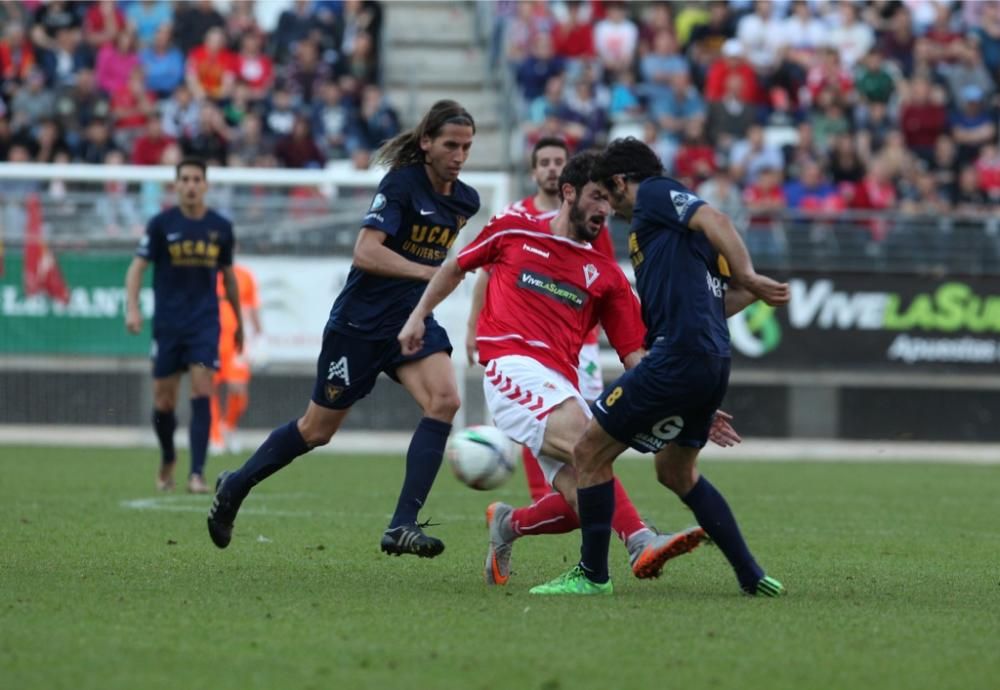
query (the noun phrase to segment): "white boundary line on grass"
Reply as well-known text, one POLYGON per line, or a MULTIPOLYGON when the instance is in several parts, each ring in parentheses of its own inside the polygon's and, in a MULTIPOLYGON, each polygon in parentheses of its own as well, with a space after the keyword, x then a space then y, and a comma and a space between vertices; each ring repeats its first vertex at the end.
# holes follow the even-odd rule
MULTIPOLYGON (((749 439, 734 448, 724 449, 709 445, 701 456, 708 460, 785 461, 918 462, 993 465, 1000 464, 1000 444, 884 441, 845 441, 818 439, 749 439)), ((0 445, 73 446, 127 448, 155 448, 155 439, 151 430, 133 428, 115 429, 68 426, 0 425, 0 445)), ((406 453, 412 432, 341 431, 329 445, 319 448, 313 452, 339 454, 365 454, 406 453)), ((247 455, 265 439, 269 430, 241 430, 237 436, 245 452, 237 455, 247 455)), ((179 448, 185 448, 187 439, 185 433, 178 433, 176 438, 179 448)), ((628 451, 625 457, 642 457, 637 453, 628 451)))

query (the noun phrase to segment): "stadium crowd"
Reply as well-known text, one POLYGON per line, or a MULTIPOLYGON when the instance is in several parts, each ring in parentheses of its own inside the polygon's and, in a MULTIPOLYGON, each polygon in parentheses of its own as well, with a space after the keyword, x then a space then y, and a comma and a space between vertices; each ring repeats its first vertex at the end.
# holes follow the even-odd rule
MULTIPOLYGON (((507 3, 498 14, 496 53, 508 64, 519 92, 524 139, 528 147, 541 136, 562 132, 577 148, 595 145, 629 133, 654 146, 673 175, 752 229, 768 227, 772 218, 798 213, 816 215, 887 210, 930 217, 950 211, 965 216, 983 215, 1000 196, 1000 152, 997 128, 997 87, 1000 80, 1000 2, 951 2, 947 0, 639 3, 566 1, 507 3)), ((877 241, 888 226, 873 221, 867 229, 877 241)))
POLYGON ((398 116, 379 88, 381 5, 367 0, 299 0, 286 6, 269 32, 262 29, 255 12, 267 3, 151 0, 77 2, 24 0, 20 2, 4 0, 0 10, 0 161, 171 164, 188 154, 201 157, 214 165, 308 168, 321 166, 331 159, 352 159, 358 167, 367 167, 370 152, 399 130, 398 116))

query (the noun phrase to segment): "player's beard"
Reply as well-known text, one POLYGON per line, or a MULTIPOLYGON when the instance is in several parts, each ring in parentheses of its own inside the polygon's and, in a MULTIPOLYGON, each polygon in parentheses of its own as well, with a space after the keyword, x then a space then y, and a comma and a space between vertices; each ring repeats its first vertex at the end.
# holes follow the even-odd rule
POLYGON ((596 238, 600 231, 600 225, 595 231, 588 223, 588 219, 583 210, 579 204, 579 199, 573 203, 570 209, 569 216, 569 223, 575 239, 582 241, 591 242, 596 238))
POLYGON ((559 188, 558 181, 558 177, 552 178, 547 177, 540 180, 536 180, 537 185, 542 192, 548 195, 557 195, 559 188))

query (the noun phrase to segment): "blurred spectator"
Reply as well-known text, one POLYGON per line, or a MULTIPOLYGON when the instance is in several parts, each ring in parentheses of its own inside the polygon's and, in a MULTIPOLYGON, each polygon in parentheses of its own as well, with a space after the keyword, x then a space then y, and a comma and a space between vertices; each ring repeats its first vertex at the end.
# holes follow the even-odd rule
POLYGON ((971 163, 977 158, 982 147, 995 140, 997 132, 994 119, 985 107, 983 91, 978 85, 970 84, 961 89, 958 112, 951 117, 951 133, 958 146, 959 160, 961 164, 971 163))
POLYGON ((1000 148, 995 144, 991 144, 984 147, 981 154, 975 162, 974 168, 978 176, 980 188, 991 202, 995 204, 1000 200, 1000 148))
POLYGON ((309 32, 312 22, 309 0, 295 0, 292 6, 282 12, 275 30, 271 36, 273 53, 277 62, 284 62, 291 54, 292 46, 305 39, 309 32))
POLYGON ((742 100, 743 86, 743 77, 738 74, 732 74, 725 80, 723 96, 720 100, 710 103, 708 107, 706 129, 709 140, 716 142, 718 148, 723 151, 728 151, 734 142, 745 137, 749 128, 756 120, 755 106, 742 100))
POLYGON ((315 168, 322 167, 325 163, 324 156, 315 143, 309 121, 304 115, 297 115, 294 120, 292 131, 289 135, 279 140, 275 148, 275 155, 282 166, 290 168, 315 168))
MULTIPOLYGON (((128 191, 128 186, 125 182, 118 180, 108 180, 103 187, 103 192, 95 202, 95 210, 105 231, 111 235, 139 235, 142 231, 142 218, 134 198, 128 191)), ((107 152, 102 162, 107 165, 123 165, 126 161, 124 154, 120 150, 112 149, 107 152)))
POLYGON ((751 13, 744 15, 737 24, 737 37, 749 62, 759 74, 766 75, 775 70, 779 62, 780 38, 784 34, 781 22, 773 17, 773 4, 766 0, 757 0, 751 13))
POLYGON ((265 117, 266 131, 277 137, 282 137, 291 133, 296 115, 293 105, 293 99, 289 90, 282 85, 278 85, 272 94, 271 101, 265 117))
POLYGON ((971 29, 969 38, 979 50, 988 73, 995 75, 1000 75, 1000 5, 996 2, 990 1, 979 3, 966 3, 966 6, 973 5, 981 10, 980 15, 977 22, 969 25, 971 29))
POLYGON ((604 70, 612 72, 631 68, 635 57, 638 44, 638 29, 628 16, 625 2, 605 2, 605 17, 596 23, 594 29, 594 43, 596 53, 604 70))
POLYGON ((660 30, 654 36, 650 52, 642 57, 639 70, 647 92, 651 97, 655 98, 657 93, 669 89, 670 81, 673 76, 680 72, 688 73, 690 68, 686 59, 679 53, 676 40, 670 31, 660 30))
POLYGON ((96 50, 115 41, 116 37, 126 32, 127 26, 127 21, 125 16, 114 0, 98 0, 89 6, 84 16, 83 23, 84 40, 96 50))
POLYGON ((93 67, 95 63, 94 53, 83 40, 79 29, 72 26, 67 26, 56 31, 55 40, 51 42, 51 48, 39 50, 38 57, 40 67, 44 71, 48 85, 55 88, 74 82, 76 73, 83 67, 93 67))
POLYGON ((813 213, 833 213, 844 209, 846 205, 836 186, 826 179, 820 165, 813 161, 808 161, 801 166, 798 179, 793 179, 785 183, 783 191, 788 208, 806 211, 813 213))
POLYGON ((295 101, 299 103, 311 103, 315 92, 318 91, 318 84, 331 78, 332 72, 327 64, 320 60, 317 47, 312 41, 304 40, 297 43, 293 49, 294 55, 293 60, 285 67, 282 77, 282 83, 291 93, 295 101))
POLYGON ((237 157, 241 165, 255 165, 257 161, 272 154, 273 147, 272 143, 264 134, 262 118, 257 113, 248 113, 244 118, 240 126, 235 132, 230 142, 230 160, 237 157))
POLYGON ((884 149, 895 136, 901 145, 905 145, 905 138, 890 117, 887 105, 883 103, 874 102, 865 108, 859 107, 856 112, 856 136, 860 157, 867 162, 873 157, 875 152, 884 149))
POLYGON ((741 76, 743 89, 740 99, 749 104, 759 102, 758 91, 758 78, 752 67, 744 58, 744 51, 741 43, 736 39, 728 39, 723 46, 721 56, 714 61, 709 69, 704 90, 706 100, 712 102, 721 100, 725 94, 725 83, 730 76, 736 74, 741 76))
POLYGON ((650 113, 660 127, 669 136, 675 140, 679 140, 689 121, 696 119, 703 120, 706 112, 705 104, 691 83, 687 71, 675 73, 671 78, 670 88, 659 94, 650 104, 650 113))
POLYGON ((263 44, 262 37, 256 33, 246 33, 240 40, 240 51, 236 59, 236 75, 239 81, 248 87, 250 100, 261 101, 265 100, 272 85, 274 77, 274 66, 272 60, 262 52, 263 44))
POLYGON ((327 159, 343 158, 347 156, 347 143, 349 128, 352 124, 352 109, 350 101, 346 99, 337 82, 332 79, 320 84, 319 97, 313 107, 312 126, 321 150, 327 159))
POLYGON ((236 64, 236 56, 227 49, 225 43, 225 34, 220 27, 212 27, 205 35, 205 42, 193 50, 188 57, 186 69, 186 83, 196 99, 208 98, 217 102, 230 97, 235 80, 236 64))
POLYGON ((948 212, 951 207, 950 201, 942 192, 937 185, 934 176, 926 171, 918 171, 915 177, 914 183, 901 198, 900 210, 904 213, 916 215, 939 216, 948 212))
POLYGON ((364 83, 378 83, 379 77, 379 66, 375 43, 372 34, 365 32, 358 32, 355 37, 350 52, 345 51, 344 66, 345 71, 364 83))
MULTIPOLYGON (((887 164, 881 159, 876 158, 871 163, 864 177, 852 186, 845 188, 848 193, 848 203, 850 208, 867 211, 883 211, 890 210, 896 206, 897 200, 897 193, 892 181, 891 173, 887 164)), ((889 231, 890 226, 888 221, 884 218, 878 217, 869 222, 868 227, 873 239, 880 242, 889 231)))
POLYGON ((0 85, 3 94, 9 95, 13 93, 21 83, 23 83, 36 64, 36 58, 31 42, 27 39, 24 28, 20 23, 12 22, 4 27, 3 38, 0 42, 0 85))
POLYGON ((832 87, 828 87, 819 93, 816 104, 808 116, 812 127, 815 144, 819 151, 828 151, 832 139, 836 136, 850 131, 850 122, 841 99, 841 94, 832 87))
POLYGON ((963 49, 963 39, 961 35, 952 29, 950 16, 951 10, 950 6, 945 4, 937 4, 934 9, 936 14, 933 24, 917 41, 914 53, 917 60, 924 62, 933 67, 958 59, 963 49))
POLYGON ((260 31, 254 11, 254 3, 248 2, 235 2, 229 6, 223 29, 227 47, 236 50, 241 44, 242 38, 248 35, 259 35, 260 31))
POLYGON ((521 93, 526 102, 530 102, 542 94, 549 79, 554 76, 563 72, 564 68, 564 61, 554 54, 551 39, 548 35, 538 33, 532 41, 530 55, 519 64, 516 71, 516 79, 521 93))
MULTIPOLYGON (((677 41, 682 47, 686 46, 697 83, 704 83, 710 68, 720 56, 726 41, 734 37, 735 31, 728 4, 723 2, 713 2, 708 5, 708 13, 692 25, 690 34, 687 38, 683 29, 686 18, 695 19, 694 15, 701 12, 692 8, 686 8, 677 14, 677 41)), ((724 79, 724 75, 718 78, 720 86, 724 79)))
POLYGON ((816 103, 824 90, 831 89, 841 98, 849 96, 853 92, 854 86, 853 77, 850 71, 842 65, 837 49, 828 47, 820 50, 813 65, 807 72, 806 83, 811 102, 816 103))
POLYGON ((747 247, 753 256, 758 257, 778 258, 784 254, 784 240, 781 218, 788 206, 782 186, 782 174, 780 168, 768 166, 761 169, 756 181, 749 185, 744 192, 744 200, 750 217, 746 235, 747 247))
POLYGON ((634 72, 630 70, 625 70, 619 74, 615 74, 610 91, 610 101, 608 107, 608 114, 612 122, 623 122, 638 121, 643 113, 643 108, 640 100, 638 87, 635 82, 634 72))
POLYGON ((703 120, 695 118, 687 121, 683 135, 683 139, 675 157, 674 176, 689 188, 694 188, 713 175, 717 168, 715 152, 711 145, 705 140, 703 120))
POLYGON ((36 129, 34 161, 40 163, 51 163, 61 156, 69 157, 69 148, 62 135, 60 128, 54 119, 45 119, 38 122, 36 129))
POLYGON ((190 55, 191 51, 202 44, 208 31, 213 28, 222 28, 226 25, 224 18, 215 8, 213 0, 197 0, 193 2, 179 3, 174 16, 174 35, 178 47, 184 55, 190 55))
POLYGON ((948 128, 948 115, 944 105, 945 95, 940 88, 934 87, 927 78, 919 75, 910 80, 909 86, 901 95, 899 118, 899 125, 907 144, 917 155, 926 160, 931 157, 934 145, 940 135, 948 128))
POLYGON ((141 67, 136 66, 125 85, 111 95, 111 114, 115 132, 115 140, 123 149, 131 150, 133 141, 145 127, 147 120, 156 117, 155 108, 155 99, 146 89, 145 80, 141 67))
POLYGON ((110 116, 110 101, 107 95, 97 87, 94 71, 83 67, 77 72, 75 84, 64 86, 56 92, 56 118, 71 148, 75 150, 82 139, 84 131, 93 119, 102 119, 110 116))
POLYGON ((561 115, 565 120, 577 123, 583 127, 584 132, 576 144, 582 148, 588 148, 602 144, 609 124, 606 106, 610 99, 605 87, 598 82, 589 63, 575 79, 572 86, 565 98, 565 107, 561 115))
POLYGON ((900 4, 890 18, 888 31, 881 36, 878 43, 878 50, 885 58, 898 65, 903 75, 909 77, 913 71, 916 42, 910 14, 904 5, 900 4))
POLYGON ((135 37, 130 31, 122 30, 113 40, 106 43, 98 50, 96 64, 96 77, 98 86, 108 94, 113 94, 125 86, 134 69, 140 65, 135 37))
POLYGON ((162 158, 164 150, 169 146, 175 143, 175 139, 164 133, 161 118, 154 115, 146 119, 144 132, 135 139, 132 151, 131 162, 137 165, 158 165, 162 158))
POLYGON ((184 57, 181 52, 172 42, 172 29, 170 24, 162 24, 156 31, 151 43, 141 50, 139 54, 139 61, 145 75, 147 88, 159 98, 167 98, 184 79, 185 74, 184 65, 184 57))
POLYGON ((739 171, 740 179, 746 184, 752 184, 765 169, 771 169, 782 170, 784 161, 781 151, 776 147, 767 143, 765 139, 765 132, 762 126, 755 124, 748 128, 746 138, 735 143, 731 148, 729 160, 731 165, 739 171))
POLYGON ((749 220, 748 212, 739 183, 731 171, 726 168, 722 168, 696 188, 697 194, 708 204, 729 216, 738 231, 745 233, 749 220))
POLYGON ((956 211, 963 214, 974 214, 983 211, 989 200, 980 185, 979 172, 975 167, 965 167, 960 173, 954 201, 956 211))
POLYGON ((564 19, 557 24, 553 32, 554 48, 555 54, 567 60, 588 59, 596 55, 594 43, 592 15, 592 4, 581 0, 571 0, 565 3, 566 11, 564 19))
POLYGON ((190 90, 184 82, 177 87, 169 98, 162 102, 160 109, 163 132, 174 140, 192 136, 197 132, 199 124, 201 104, 195 100, 190 90))
POLYGON ((818 50, 827 44, 827 27, 811 13, 810 3, 805 0, 794 0, 791 4, 791 13, 780 23, 776 33, 771 37, 779 36, 776 42, 785 48, 787 58, 796 64, 803 70, 808 70, 818 50))
POLYGON ((871 27, 864 23, 859 16, 860 3, 842 0, 838 5, 838 23, 828 32, 828 45, 835 46, 840 55, 840 59, 845 68, 852 69, 871 49, 875 43, 875 35, 871 27))
POLYGON ((389 139, 399 133, 400 129, 399 119, 395 111, 386 100, 380 88, 372 84, 364 87, 359 110, 352 126, 349 147, 352 154, 359 149, 369 153, 373 152, 389 139))
POLYGON ((116 148, 112 140, 108 121, 102 118, 94 118, 85 129, 83 139, 78 148, 77 158, 80 162, 92 164, 100 164, 104 162, 107 154, 116 148))
POLYGON ((891 71, 885 64, 882 56, 878 51, 873 49, 866 54, 857 70, 857 77, 855 81, 855 87, 859 95, 869 103, 888 104, 895 92, 895 79, 891 71))
POLYGON ((931 158, 930 168, 938 186, 950 195, 954 194, 957 184, 957 179, 959 166, 958 149, 953 139, 946 134, 940 134, 935 142, 931 158))
POLYGON ((135 0, 126 8, 126 18, 132 29, 136 33, 139 44, 144 47, 151 44, 161 27, 172 24, 173 12, 170 2, 166 0, 135 0))
POLYGON ((849 134, 841 134, 834 137, 832 144, 832 150, 829 156, 830 160, 829 169, 833 180, 837 183, 846 183, 853 184, 861 181, 866 171, 861 161, 855 141, 849 134))
POLYGON ((982 95, 981 99, 986 102, 991 101, 996 90, 994 81, 984 66, 980 52, 974 44, 958 41, 953 44, 953 51, 954 59, 939 66, 938 72, 948 86, 952 102, 961 102, 964 90, 970 87, 977 87, 982 95))
POLYGON ((200 110, 197 130, 193 133, 180 137, 179 142, 185 156, 196 157, 206 161, 211 161, 218 165, 224 165, 228 157, 228 146, 230 134, 220 110, 213 104, 207 102, 202 104, 200 110))
POLYGON ((45 87, 45 77, 40 69, 34 68, 29 73, 25 84, 15 94, 11 102, 12 124, 15 130, 28 127, 41 120, 53 117, 55 113, 56 100, 53 92, 45 87))
POLYGON ((514 3, 515 15, 508 21, 505 38, 505 54, 510 63, 517 65, 529 57, 534 45, 536 37, 540 35, 551 36, 554 23, 543 0, 521 0, 514 3))
POLYGON ((34 23, 30 33, 31 41, 39 48, 51 51, 55 49, 58 34, 65 29, 79 29, 82 23, 80 14, 83 9, 83 5, 62 0, 55 0, 49 2, 41 3, 34 15, 34 23))

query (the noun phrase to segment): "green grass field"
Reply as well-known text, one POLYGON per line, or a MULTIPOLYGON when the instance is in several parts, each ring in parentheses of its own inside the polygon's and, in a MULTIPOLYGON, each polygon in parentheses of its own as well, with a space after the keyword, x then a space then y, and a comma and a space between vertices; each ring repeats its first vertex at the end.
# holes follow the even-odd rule
MULTIPOLYGON (((621 544, 611 545, 616 596, 602 600, 542 599, 528 596, 528 588, 565 570, 578 552, 578 535, 523 539, 514 548, 514 575, 508 588, 486 588, 481 573, 486 537, 482 515, 486 502, 498 498, 519 504, 527 495, 520 475, 492 495, 470 491, 443 470, 425 516, 443 524, 433 530, 448 546, 436 561, 385 557, 376 546, 401 481, 401 459, 318 455, 302 459, 258 489, 243 507, 232 546, 220 552, 209 541, 204 524, 210 496, 156 496, 151 489, 156 457, 152 451, 0 447, 0 688, 37 688, 460 688, 464 689, 679 688, 805 689, 854 688, 996 688, 1000 682, 1000 466, 710 462, 704 470, 728 497, 760 562, 787 585, 789 596, 777 601, 742 597, 719 551, 708 546, 672 563, 658 582, 632 579, 621 544)), ((690 514, 654 482, 647 462, 623 461, 617 469, 641 511, 663 529, 689 524, 690 514)), ((212 474, 238 458, 212 459, 212 474)))

